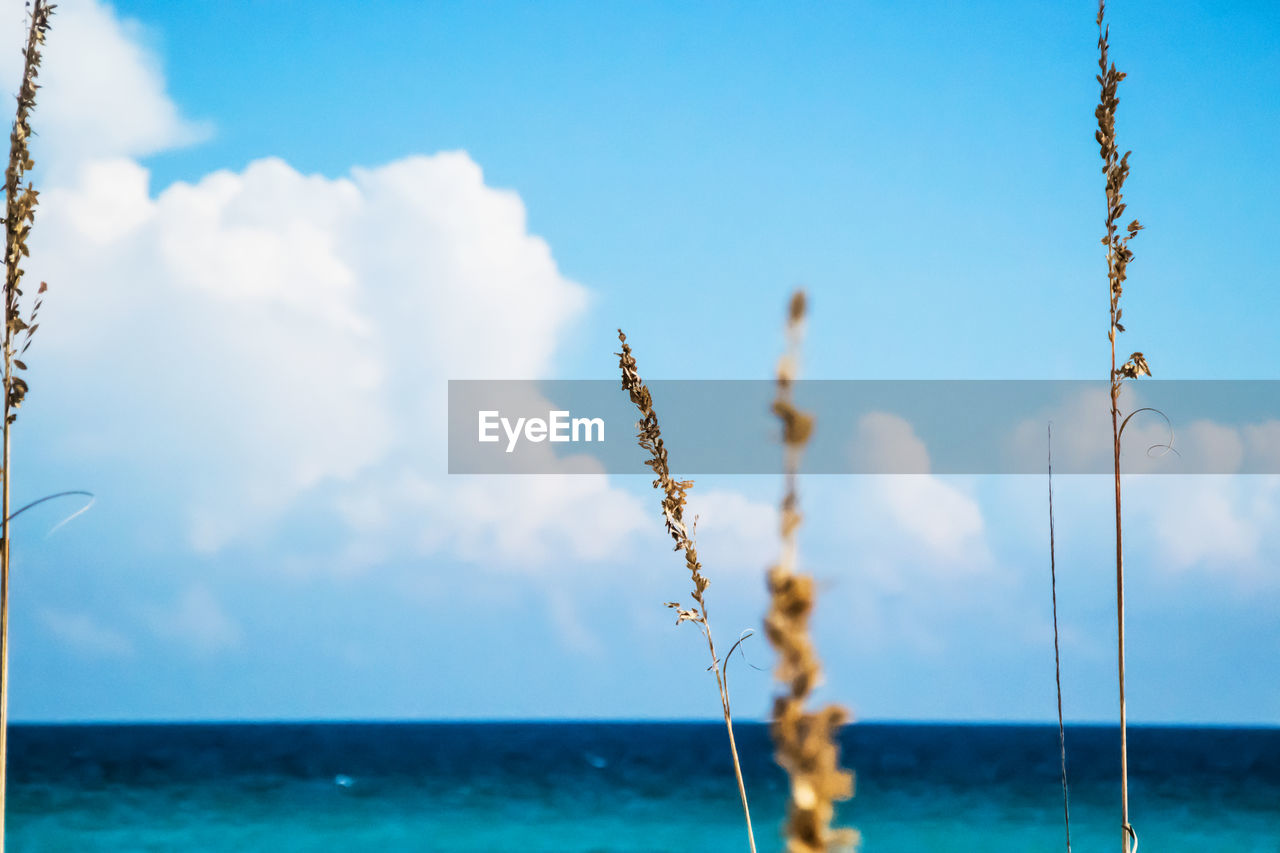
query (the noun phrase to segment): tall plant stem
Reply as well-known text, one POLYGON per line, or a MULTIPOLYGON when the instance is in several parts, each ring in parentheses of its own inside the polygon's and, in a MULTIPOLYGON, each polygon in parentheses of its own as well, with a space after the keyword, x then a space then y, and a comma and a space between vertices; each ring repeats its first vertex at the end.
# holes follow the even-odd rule
POLYGON ((709 624, 706 620, 706 606, 704 601, 703 608, 703 625, 717 681, 737 784, 740 795, 748 836, 749 845, 751 853, 756 853, 756 848, 748 800, 733 728, 726 676, 722 671, 723 664, 717 656, 709 624))
POLYGON ((1048 487, 1049 537, 1051 564, 1051 585, 1055 662, 1055 680, 1057 691, 1057 706, 1059 730, 1061 770, 1064 810, 1064 820, 1067 853, 1071 852, 1068 784, 1060 664, 1059 633, 1056 597, 1056 568, 1052 471, 1052 428, 1051 423, 1048 428, 1048 487))
MULTIPOLYGON (((1120 467, 1122 426, 1119 419, 1119 395, 1122 389, 1122 378, 1116 367, 1115 337, 1118 322, 1116 298, 1111 298, 1111 367, 1110 378, 1111 415, 1113 430, 1113 461, 1115 510, 1117 644, 1120 730, 1120 752, 1122 827, 1122 852, 1129 853, 1132 830, 1129 821, 1127 766, 1127 722, 1125 660, 1125 619, 1121 472, 1120 467)), ((1114 281, 1116 276, 1114 246, 1109 242, 1108 257, 1109 280, 1114 281)))
MULTIPOLYGON (((1116 546, 1116 593, 1120 742, 1122 817, 1122 853, 1129 853, 1130 834, 1127 773, 1127 722, 1125 660, 1125 628, 1122 505, 1120 463, 1120 433, 1118 421, 1118 386, 1112 391, 1112 403, 1114 478, 1116 546)), ((1112 350, 1113 375, 1114 373, 1114 344, 1112 350)))
POLYGON ((0 851, 5 850, 5 812, 7 788, 7 742, 9 678, 8 653, 10 555, 10 410, 7 393, 12 377, 12 328, 7 322, 4 343, 4 379, 5 397, 3 431, 3 465, 0 504, 0 584, 0 851))
POLYGON ((1104 26, 1105 2, 1099 0, 1096 22, 1098 29, 1100 99, 1095 113, 1099 127, 1095 135, 1104 164, 1107 207, 1105 243, 1107 247, 1107 266, 1110 294, 1110 320, 1108 337, 1110 342, 1110 370, 1109 379, 1112 427, 1115 510, 1117 651, 1120 724, 1122 835, 1122 851, 1129 853, 1131 838, 1136 843, 1136 836, 1129 821, 1127 766, 1127 719, 1125 671, 1125 628, 1121 456, 1121 441, 1125 423, 1120 420, 1119 398, 1125 380, 1152 374, 1144 353, 1135 352, 1117 368, 1116 336, 1125 331, 1120 303, 1129 263, 1134 257, 1128 243, 1143 227, 1136 218, 1125 227, 1123 237, 1119 233, 1119 223, 1127 206, 1123 202, 1123 187, 1129 172, 1129 151, 1120 156, 1116 142, 1115 116, 1118 103, 1117 88, 1126 75, 1109 62, 1109 28, 1104 26))
POLYGON ((777 393, 772 408, 781 425, 784 460, 785 490, 779 515, 780 555, 765 577, 771 600, 764 624, 766 634, 777 655, 775 676, 784 689, 775 696, 770 732, 776 747, 775 760, 789 775, 790 792, 785 830, 787 853, 827 853, 856 846, 858 834, 850 828, 832 828, 836 803, 853 797, 853 775, 839 766, 839 732, 850 716, 842 706, 832 704, 810 711, 805 707, 821 677, 821 664, 811 637, 810 625, 815 603, 815 582, 812 576, 798 571, 798 529, 802 521, 796 485, 801 455, 813 432, 814 418, 794 405, 794 387, 798 372, 806 299, 803 291, 795 291, 789 304, 787 327, 788 346, 777 367, 777 393))
POLYGON ((15 333, 25 330, 28 344, 35 329, 34 308, 30 325, 19 316, 20 285, 23 274, 21 259, 29 254, 27 239, 32 224, 38 195, 30 184, 22 188, 23 178, 33 166, 27 143, 32 134, 28 116, 35 103, 40 53, 52 8, 45 0, 35 0, 28 7, 29 24, 23 55, 23 72, 17 100, 17 110, 11 132, 8 163, 5 174, 4 249, 4 272, 3 409, 0 498, 0 853, 5 847, 5 824, 9 672, 8 668, 9 646, 8 642, 11 553, 10 543, 11 429, 14 413, 27 392, 27 382, 14 374, 15 367, 25 370, 25 365, 15 360, 15 333))
POLYGON ((622 351, 618 354, 623 387, 642 416, 637 423, 637 442, 651 457, 645 462, 655 473, 654 487, 663 493, 662 506, 667 531, 675 543, 677 552, 683 552, 693 585, 692 596, 695 606, 686 609, 679 602, 667 602, 666 606, 677 611, 677 625, 689 620, 698 625, 706 638, 719 691, 737 783, 743 807, 751 853, 757 853, 747 797, 733 730, 725 666, 716 653, 708 618, 705 594, 709 582, 703 574, 691 528, 685 524, 686 493, 694 482, 676 480, 671 474, 668 457, 650 392, 639 375, 635 358, 623 332, 619 328, 618 335, 622 351))
MULTIPOLYGON (((1113 295, 1110 301, 1110 343, 1111 359, 1110 382, 1111 416, 1113 431, 1113 460, 1115 511, 1117 646, 1119 698, 1122 829, 1122 852, 1130 853, 1129 843, 1132 832, 1129 821, 1127 769, 1127 721, 1125 663, 1125 619, 1121 472, 1120 468, 1122 428, 1119 419, 1119 397, 1122 387, 1122 378, 1116 367, 1115 339, 1118 321, 1117 300, 1113 295)), ((1108 260, 1109 282, 1116 280, 1116 259, 1113 241, 1108 241, 1108 260)))

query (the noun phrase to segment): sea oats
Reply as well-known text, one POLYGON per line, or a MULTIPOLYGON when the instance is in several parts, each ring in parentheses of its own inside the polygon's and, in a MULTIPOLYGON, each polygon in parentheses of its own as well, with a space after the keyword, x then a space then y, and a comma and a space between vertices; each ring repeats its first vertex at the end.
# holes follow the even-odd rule
POLYGON ((1120 303, 1129 263, 1134 257, 1127 244, 1142 228, 1137 219, 1132 220, 1121 235, 1119 226, 1126 209, 1122 190, 1129 173, 1129 150, 1120 156, 1116 141, 1115 120, 1118 84, 1127 77, 1109 62, 1109 27, 1104 26, 1105 2, 1100 0, 1096 21, 1098 29, 1100 100, 1095 112, 1098 128, 1095 137, 1100 147, 1107 203, 1106 232, 1101 242, 1107 246, 1107 266, 1110 294, 1110 316, 1109 337, 1111 354, 1110 393, 1113 442, 1116 549, 1116 581, 1119 700, 1120 705, 1122 830, 1123 853, 1129 853, 1131 839, 1136 847, 1136 836, 1129 821, 1127 770, 1127 714, 1125 690, 1125 638, 1123 544, 1120 461, 1122 433, 1127 420, 1120 421, 1119 400, 1124 380, 1152 374, 1144 354, 1136 351, 1118 368, 1116 362, 1116 335, 1125 331, 1120 303))
POLYGON ((785 689, 775 698, 771 728, 778 762, 790 776, 790 794, 785 832, 787 853, 817 853, 854 846, 858 840, 855 830, 831 828, 835 802, 853 796, 853 776, 839 765, 838 731, 850 719, 846 709, 833 704, 815 711, 806 711, 804 705, 821 678, 820 662, 809 634, 809 622, 815 599, 813 578, 797 571, 797 532, 801 522, 796 485, 800 457, 813 429, 813 417, 797 409, 792 401, 806 303, 802 292, 796 292, 790 303, 788 321, 789 348, 778 365, 777 396, 772 409, 781 422, 787 484, 781 508, 781 556, 766 577, 771 605, 765 621, 766 635, 779 656, 775 674, 785 689))
POLYGON ((735 773, 747 827, 750 850, 755 853, 755 844, 747 796, 734 736, 724 663, 717 655, 707 614, 705 595, 709 582, 703 574, 694 539, 693 525, 688 525, 685 520, 687 492, 694 484, 689 480, 676 480, 671 473, 667 450, 663 441, 651 394, 638 373, 636 361, 621 329, 618 329, 621 351, 618 355, 623 387, 642 417, 637 424, 637 442, 650 455, 645 464, 653 470, 655 477, 652 485, 662 493, 661 508, 666 530, 675 543, 675 550, 683 553, 693 586, 691 596, 696 606, 687 608, 676 602, 667 602, 666 606, 677 611, 677 625, 687 621, 699 626, 706 639, 719 690, 735 773))
POLYGON ((28 238, 34 222, 38 193, 29 182, 23 186, 25 176, 34 166, 28 146, 32 133, 29 121, 39 87, 37 80, 43 45, 54 7, 40 0, 36 0, 29 8, 29 25, 23 55, 24 60, 5 182, 5 234, 6 240, 4 296, 5 323, 4 346, 4 378, 5 394, 3 427, 2 496, 0 511, 0 850, 4 845, 4 824, 7 754, 8 668, 8 632, 10 549, 11 426, 30 386, 17 372, 26 370, 26 364, 18 355, 24 355, 38 326, 37 315, 47 285, 41 282, 30 313, 24 321, 21 311, 23 269, 18 265, 29 255, 28 238), (17 349, 19 334, 22 338, 21 350, 17 349))

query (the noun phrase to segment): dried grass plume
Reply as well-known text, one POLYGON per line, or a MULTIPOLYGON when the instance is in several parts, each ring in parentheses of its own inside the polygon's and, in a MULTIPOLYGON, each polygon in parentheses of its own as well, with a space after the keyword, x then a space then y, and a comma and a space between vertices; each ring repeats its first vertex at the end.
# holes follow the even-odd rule
POLYGON ((1125 651, 1125 621, 1121 476, 1120 467, 1122 433, 1129 418, 1121 422, 1119 402, 1124 380, 1152 374, 1143 352, 1134 352, 1117 368, 1116 335, 1125 332, 1120 303, 1129 264, 1134 255, 1127 245, 1144 227, 1134 218, 1120 234, 1119 226, 1126 209, 1123 199, 1123 187, 1129 173, 1128 150, 1121 157, 1116 140, 1115 117, 1118 104, 1117 85, 1127 77, 1109 61, 1109 27, 1104 26, 1105 3, 1100 0, 1096 21, 1098 27, 1099 73, 1096 77, 1100 87, 1099 103, 1095 111, 1098 127, 1095 138, 1099 145, 1105 179, 1107 213, 1105 222, 1106 232, 1101 241, 1107 248, 1107 267, 1110 295, 1110 404, 1113 433, 1117 636, 1121 755, 1122 836, 1124 853, 1129 853, 1131 840, 1136 850, 1137 836, 1129 821, 1127 770, 1127 725, 1125 651))
POLYGON ((687 621, 699 626, 706 640, 718 686, 734 769, 747 828, 750 851, 756 851, 747 796, 734 736, 724 661, 717 654, 708 618, 705 593, 710 583, 703 574, 694 539, 695 516, 694 525, 688 525, 685 520, 687 493, 694 483, 689 480, 677 480, 672 476, 668 456, 653 403, 652 394, 639 375, 635 358, 623 332, 619 328, 618 333, 622 351, 618 354, 623 388, 642 417, 637 423, 637 442, 650 456, 645 463, 655 474, 653 486, 662 493, 661 507, 666 529, 675 544, 675 550, 683 553, 693 586, 691 597, 695 604, 687 608, 676 602, 667 602, 666 606, 677 612, 677 625, 687 621))
POLYGON ((786 466, 786 489, 781 509, 782 554, 766 578, 771 604, 765 623, 766 635, 779 656, 775 676, 785 686, 774 702, 771 732, 776 748, 776 759, 790 777, 790 793, 785 831, 787 853, 818 853, 855 847, 858 837, 853 829, 833 829, 834 803, 853 796, 853 775, 839 766, 838 731, 850 718, 845 708, 833 704, 814 711, 805 711, 805 703, 821 678, 820 661, 809 634, 809 621, 816 601, 813 577, 797 572, 797 531, 802 519, 798 506, 796 479, 800 457, 813 429, 813 417, 797 409, 792 399, 806 306, 803 292, 796 292, 790 303, 788 323, 789 348, 778 365, 777 394, 773 409, 781 422, 786 466))
POLYGON ((8 700, 8 646, 10 549, 11 428, 29 389, 28 383, 16 371, 26 371, 26 363, 17 356, 24 355, 38 326, 37 317, 46 285, 41 282, 29 316, 23 320, 21 308, 22 259, 29 256, 27 240, 34 222, 39 195, 30 182, 22 186, 27 174, 34 166, 28 144, 32 134, 30 118, 36 99, 41 53, 54 7, 40 0, 28 6, 29 24, 23 55, 23 69, 10 141, 10 152, 5 178, 5 259, 4 302, 5 327, 3 348, 4 406, 0 512, 0 850, 4 847, 4 818, 6 794, 8 700), (21 350, 17 349, 19 335, 23 335, 21 350))

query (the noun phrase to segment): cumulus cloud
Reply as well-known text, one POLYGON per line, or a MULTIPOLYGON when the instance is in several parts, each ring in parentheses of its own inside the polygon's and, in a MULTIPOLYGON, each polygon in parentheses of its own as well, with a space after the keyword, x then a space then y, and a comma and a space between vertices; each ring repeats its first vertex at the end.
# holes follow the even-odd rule
MULTIPOLYGON (((1159 401, 1171 402, 1169 388, 1129 382, 1122 392, 1120 419, 1122 431, 1122 472, 1137 474, 1225 474, 1280 470, 1280 455, 1274 440, 1280 436, 1280 424, 1273 422, 1234 425, 1207 418, 1179 419, 1176 411, 1167 417, 1159 401)), ((1109 396, 1104 385, 1070 395, 1041 411, 1037 416, 1020 420, 1010 432, 1004 445, 1015 470, 1034 470, 1045 457, 1047 424, 1052 422, 1054 470, 1065 473, 1110 473, 1114 464, 1109 396)))
POLYGON ((881 462, 885 470, 917 472, 910 474, 877 475, 863 479, 859 491, 858 510, 874 520, 867 530, 868 537, 879 542, 887 562, 897 562, 889 555, 896 555, 906 562, 921 562, 940 569, 973 568, 986 563, 988 551, 984 539, 984 523, 978 502, 954 482, 931 475, 928 449, 909 422, 900 416, 874 411, 860 418, 851 449, 866 470, 875 470, 881 462), (890 544, 895 537, 903 544, 896 546, 890 544))
POLYGON ((882 478, 881 483, 885 509, 898 529, 929 556, 947 565, 975 565, 986 552, 983 536, 984 525, 980 508, 976 500, 956 485, 935 477, 911 475, 882 478))
MULTIPOLYGON (((211 133, 209 126, 184 119, 166 92, 164 77, 157 58, 143 46, 146 38, 139 23, 118 18, 110 7, 93 0, 59 0, 54 27, 44 51, 38 111, 38 163, 53 176, 64 174, 89 159, 117 156, 139 157, 198 141, 211 133)), ((6 0, 0 8, 0 44, 22 45, 25 33, 24 4, 19 0, 6 0)), ((17 51, 4 51, 0 72, 5 81, 18 81, 22 58, 17 51)))
POLYGON ((198 128, 179 117, 154 58, 139 45, 137 27, 117 19, 108 7, 85 0, 60 8, 40 107, 38 157, 53 158, 34 236, 29 276, 49 281, 32 400, 41 394, 40 376, 57 376, 58 392, 40 400, 51 441, 84 467, 105 466, 135 482, 164 483, 165 511, 177 514, 188 546, 208 554, 266 532, 304 499, 328 505, 347 526, 333 552, 357 568, 395 555, 444 549, 481 563, 547 564, 557 556, 600 560, 641 523, 637 501, 601 477, 447 480, 443 472, 447 378, 531 378, 548 374, 558 342, 587 305, 587 290, 561 273, 546 241, 529 233, 524 205, 516 193, 487 185, 481 167, 462 151, 408 157, 334 178, 303 174, 275 157, 157 190, 136 157, 196 139, 198 128), (110 367, 93 366, 110 353, 110 367))
POLYGON ((928 474, 930 467, 929 455, 926 445, 916 434, 911 424, 902 417, 882 412, 870 412, 859 420, 851 447, 851 453, 854 470, 883 474, 928 474))
POLYGON ((94 436, 74 443, 84 446, 95 440, 141 473, 161 478, 180 470, 191 543, 205 551, 216 550, 250 525, 270 520, 301 492, 331 478, 348 479, 388 450, 392 428, 384 397, 385 367, 378 357, 376 329, 359 308, 358 276, 340 256, 340 227, 358 190, 350 182, 305 178, 277 160, 255 163, 242 174, 217 173, 194 185, 177 184, 153 199, 147 193, 146 172, 133 162, 116 160, 92 164, 86 182, 49 190, 36 238, 34 273, 52 282, 41 353, 65 379, 59 398, 77 400, 105 414, 81 425, 94 436), (105 351, 119 356, 117 371, 107 378, 78 368, 105 351))
MULTIPOLYGON (((1046 456, 1047 444, 1046 427, 1052 424, 1054 469, 1062 473, 1104 473, 1112 470, 1113 450, 1109 393, 1104 383, 1097 383, 1095 387, 1073 393, 1047 407, 1036 415, 1013 424, 1004 443, 1008 459, 1017 461, 1013 466, 1015 470, 1038 470, 1046 456)), ((1167 455, 1165 448, 1171 437, 1169 425, 1155 412, 1145 412, 1133 417, 1124 430, 1124 470, 1166 470, 1180 461, 1180 457, 1167 455)), ((1126 384, 1121 412, 1134 412, 1143 407, 1140 383, 1126 384)))
MULTIPOLYGON (((1123 412, 1136 412, 1125 431, 1122 464, 1126 476, 1125 499, 1127 537, 1131 543, 1144 536, 1143 549, 1156 555, 1155 570, 1168 572, 1203 571, 1229 577, 1250 586, 1276 576, 1267 566, 1280 541, 1272 532, 1280 521, 1280 478, 1273 475, 1237 476, 1241 473, 1280 471, 1280 424, 1275 421, 1230 424, 1206 418, 1170 423, 1155 412, 1139 412, 1152 395, 1145 382, 1126 384, 1123 412)), ((1113 463, 1109 400, 1105 387, 1078 393, 1059 408, 1053 426, 1054 470, 1109 472, 1113 463)), ((1044 453, 1046 416, 1025 420, 1011 432, 1010 447, 1025 460, 1044 453)))
MULTIPOLYGON (((66 374, 101 351, 124 351, 128 383, 101 388, 97 377, 80 374, 87 384, 62 393, 133 415, 91 425, 98 441, 158 474, 182 466, 192 544, 209 552, 281 514, 300 494, 325 484, 360 485, 408 470, 429 478, 444 468, 445 379, 469 376, 513 378, 546 372, 559 337, 585 305, 585 289, 561 276, 544 241, 527 233, 522 203, 513 193, 488 188, 479 167, 462 152, 406 159, 337 179, 302 175, 279 159, 256 161, 240 173, 221 172, 149 195, 145 170, 129 160, 101 161, 83 170, 81 182, 49 190, 37 240, 59 252, 36 250, 40 276, 55 283, 44 345, 66 374)), ((597 487, 552 486, 544 479, 500 486, 468 483, 433 508, 499 523, 501 507, 512 512, 501 537, 513 537, 523 518, 567 528, 575 499, 597 487), (518 515, 513 500, 531 501, 518 515)), ((605 490, 588 519, 626 504, 605 490)), ((530 553, 518 536, 503 556, 530 553)), ((611 532, 630 523, 621 518, 598 528, 611 532)))
POLYGON ((476 478, 450 482, 447 498, 430 502, 422 517, 426 525, 424 536, 449 545, 453 552, 478 563, 497 558, 506 563, 552 567, 569 562, 601 561, 617 557, 631 535, 641 529, 645 522, 638 497, 610 486, 605 478, 580 475, 518 476, 495 488, 492 481, 476 478))
POLYGON ((1126 506, 1151 539, 1150 546, 1157 554, 1157 569, 1178 572, 1193 570, 1229 577, 1250 586, 1277 580, 1272 557, 1280 548, 1280 538, 1274 532, 1280 524, 1280 478, 1273 476, 1244 477, 1220 475, 1189 477, 1174 476, 1139 478, 1131 482, 1126 493, 1126 506))

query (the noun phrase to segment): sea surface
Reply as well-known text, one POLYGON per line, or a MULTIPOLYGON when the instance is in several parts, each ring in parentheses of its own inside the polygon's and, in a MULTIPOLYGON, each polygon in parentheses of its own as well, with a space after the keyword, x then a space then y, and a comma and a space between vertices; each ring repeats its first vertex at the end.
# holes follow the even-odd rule
MULTIPOLYGON (((746 838, 722 724, 707 723, 590 723, 15 725, 10 733, 9 842, 10 851, 270 851, 274 853, 436 851, 542 851, 566 853, 641 851, 745 851, 746 838)), ((844 755, 857 773, 857 797, 841 808, 840 819, 862 831, 864 853, 900 851, 979 851, 989 853, 1065 850, 1057 726, 901 725, 858 723, 843 733, 844 755)), ((1139 728, 1130 729, 1130 811, 1144 853, 1280 853, 1280 729, 1139 728)), ((1072 849, 1113 853, 1120 842, 1118 732, 1106 727, 1068 727, 1072 849)), ((778 851, 786 781, 773 764, 766 727, 740 723, 736 728, 760 851, 778 851)))

